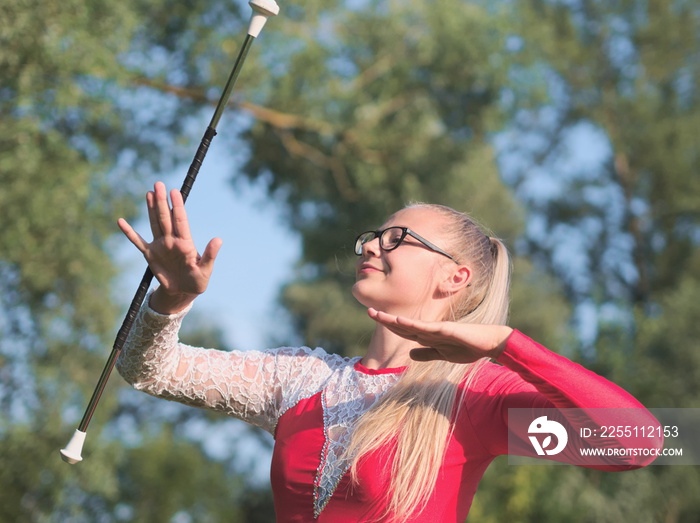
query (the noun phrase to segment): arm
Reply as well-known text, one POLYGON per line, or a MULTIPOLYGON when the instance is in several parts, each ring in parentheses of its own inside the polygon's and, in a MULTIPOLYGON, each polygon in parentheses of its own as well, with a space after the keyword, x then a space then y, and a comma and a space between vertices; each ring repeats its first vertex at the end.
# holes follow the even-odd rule
MULTIPOLYGON (((415 341, 417 346, 410 354, 413 359, 419 361, 445 360, 457 363, 472 363, 486 357, 495 359, 507 368, 488 387, 475 391, 478 397, 470 408, 469 416, 476 432, 491 454, 495 455, 511 453, 536 456, 528 438, 528 427, 516 427, 522 445, 512 449, 508 449, 508 433, 516 428, 508 425, 508 409, 531 409, 531 422, 549 409, 560 409, 572 440, 565 452, 547 457, 587 466, 586 461, 576 454, 578 447, 612 447, 652 451, 663 445, 660 437, 627 437, 578 439, 579 429, 592 423, 599 426, 610 425, 658 426, 658 421, 631 395, 613 383, 569 360, 548 350, 522 334, 506 326, 473 324, 454 322, 427 322, 400 317, 370 309, 369 314, 374 320, 407 339, 415 341)), ((602 465, 592 467, 606 470, 621 470, 642 466, 652 461, 653 455, 617 456, 610 461, 614 466, 602 465)))
POLYGON ((192 406, 222 412, 273 432, 279 416, 302 395, 317 391, 328 373, 323 351, 305 348, 283 348, 264 351, 224 351, 191 347, 178 342, 178 333, 182 320, 190 307, 171 315, 158 314, 146 304, 142 308, 116 365, 119 372, 134 388, 155 396, 192 406))
POLYGON ((272 384, 275 380, 274 371, 266 367, 264 356, 259 352, 244 353, 195 348, 179 343, 178 332, 182 321, 190 306, 173 315, 161 315, 145 304, 140 311, 116 366, 123 378, 135 388, 155 396, 193 406, 222 412, 249 422, 268 430, 275 425, 277 402, 275 397, 276 391, 272 384))
POLYGON ((517 433, 517 439, 511 438, 511 448, 508 450, 507 438, 493 439, 494 451, 500 454, 508 453, 535 456, 529 437, 530 423, 543 414, 567 427, 569 440, 565 449, 559 454, 545 457, 601 470, 628 470, 649 464, 654 458, 651 452, 663 446, 663 440, 655 430, 651 438, 646 430, 644 436, 631 430, 610 437, 601 430, 582 439, 580 429, 593 427, 635 427, 639 428, 658 427, 658 421, 632 395, 612 382, 549 350, 515 330, 508 338, 504 349, 496 360, 512 372, 503 372, 498 380, 491 385, 499 392, 493 391, 491 408, 500 413, 500 422, 512 433, 517 433), (602 456, 580 455, 583 448, 613 453, 602 456), (529 409, 512 413, 509 420, 509 409, 529 409), (637 453, 630 455, 616 454, 620 451, 637 453))
POLYGON ((568 359, 549 350, 518 331, 514 330, 507 340, 504 349, 495 360, 515 372, 525 381, 533 385, 549 401, 558 408, 644 408, 642 404, 622 388, 595 373, 568 359))
POLYGON ((149 221, 154 240, 148 243, 123 219, 118 220, 119 226, 126 236, 143 254, 160 285, 147 299, 139 314, 117 363, 117 368, 124 378, 136 388, 157 396, 194 406, 221 411, 252 423, 272 432, 280 414, 300 396, 316 389, 327 374, 328 365, 323 351, 304 348, 285 348, 259 352, 228 352, 190 347, 179 343, 178 332, 182 319, 196 297, 207 288, 221 240, 212 239, 200 256, 192 239, 181 193, 176 190, 170 191, 171 207, 165 186, 160 181, 146 197, 149 221))

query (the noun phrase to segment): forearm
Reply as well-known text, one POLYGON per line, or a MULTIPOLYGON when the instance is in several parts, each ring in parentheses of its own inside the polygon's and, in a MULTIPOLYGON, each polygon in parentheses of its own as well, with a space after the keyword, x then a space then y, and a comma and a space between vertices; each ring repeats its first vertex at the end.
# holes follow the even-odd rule
POLYGON ((158 291, 153 291, 147 296, 146 301, 139 312, 116 365, 119 372, 126 381, 137 388, 144 389, 151 383, 163 380, 164 375, 175 373, 178 358, 175 354, 178 350, 178 334, 182 320, 189 309, 189 305, 183 308, 175 314, 164 315, 151 307, 152 297, 158 291))
MULTIPOLYGON (((530 428, 525 426, 541 415, 551 419, 565 420, 570 426, 568 448, 557 459, 578 465, 605 470, 624 470, 645 465, 654 459, 651 450, 659 448, 664 444, 662 438, 636 437, 633 432, 616 434, 612 437, 600 437, 601 430, 594 432, 590 427, 630 426, 647 428, 658 426, 658 421, 635 397, 614 383, 557 354, 553 353, 515 330, 498 360, 535 388, 541 394, 524 401, 516 399, 517 395, 506 403, 509 408, 524 408, 525 424, 518 428, 524 438, 530 428), (627 456, 623 451, 618 457, 603 459, 576 454, 583 447, 599 449, 609 447, 613 450, 642 449, 650 452, 627 456), (584 439, 579 437, 587 428, 592 436, 584 439)), ((512 425, 519 416, 512 412, 507 416, 511 423, 511 430, 517 428, 512 425)))
MULTIPOLYGON (((135 388, 151 395, 197 407, 215 410, 222 410, 233 415, 239 414, 235 399, 222 393, 230 389, 240 380, 240 376, 232 372, 229 379, 225 375, 225 369, 231 369, 242 364, 232 353, 211 349, 193 347, 180 343, 178 333, 183 319, 189 309, 188 305, 176 314, 164 315, 150 306, 152 300, 148 299, 139 312, 133 328, 117 363, 117 369, 124 379, 135 388), (236 361, 225 361, 228 357, 236 361)), ((155 295, 157 291, 153 291, 148 298, 155 295)))
MULTIPOLYGON (((274 353, 265 351, 226 351, 193 347, 179 342, 178 333, 183 318, 188 311, 188 307, 173 315, 164 315, 150 308, 150 298, 142 306, 116 366, 123 378, 136 389, 154 396, 192 406, 220 412, 242 419, 269 431, 273 430, 277 417, 280 386, 276 381, 277 371, 274 353)), ((307 359, 302 356, 297 358, 300 363, 307 359)))
POLYGON ((570 360, 547 349, 518 331, 513 331, 506 341, 505 349, 499 354, 497 361, 520 375, 521 378, 535 386, 538 390, 559 408, 642 408, 641 403, 629 393, 614 383, 570 360))

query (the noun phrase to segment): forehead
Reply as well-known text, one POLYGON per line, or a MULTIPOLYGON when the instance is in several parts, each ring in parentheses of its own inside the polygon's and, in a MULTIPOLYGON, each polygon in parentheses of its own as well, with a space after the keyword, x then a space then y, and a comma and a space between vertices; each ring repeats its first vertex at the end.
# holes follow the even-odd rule
POLYGON ((393 226, 400 226, 407 227, 419 234, 431 235, 434 237, 441 235, 440 233, 445 231, 446 226, 448 223, 448 219, 435 211, 427 208, 416 207, 412 208, 403 209, 390 216, 380 229, 384 229, 393 226))

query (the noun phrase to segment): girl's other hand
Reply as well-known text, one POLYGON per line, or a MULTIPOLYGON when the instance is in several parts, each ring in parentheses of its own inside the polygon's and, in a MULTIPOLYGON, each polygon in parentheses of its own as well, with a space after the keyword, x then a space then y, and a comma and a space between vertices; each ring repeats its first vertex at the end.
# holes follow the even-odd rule
POLYGON ((509 326, 473 324, 445 321, 427 322, 390 314, 371 308, 367 311, 371 318, 401 337, 414 341, 420 346, 410 351, 410 357, 417 361, 425 361, 442 360, 458 363, 471 363, 484 357, 497 358, 505 348, 507 340, 513 330, 509 326))

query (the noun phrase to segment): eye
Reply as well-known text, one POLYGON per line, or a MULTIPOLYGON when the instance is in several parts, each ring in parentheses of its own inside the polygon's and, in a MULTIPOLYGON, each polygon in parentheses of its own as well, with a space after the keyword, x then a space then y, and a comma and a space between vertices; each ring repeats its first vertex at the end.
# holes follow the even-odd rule
POLYGON ((403 230, 399 228, 390 228, 385 231, 382 239, 384 246, 389 249, 397 247, 400 243, 403 235, 403 230))

